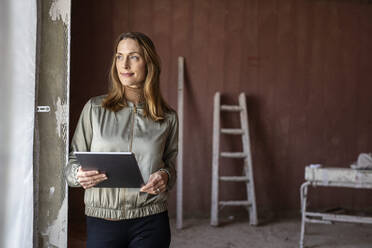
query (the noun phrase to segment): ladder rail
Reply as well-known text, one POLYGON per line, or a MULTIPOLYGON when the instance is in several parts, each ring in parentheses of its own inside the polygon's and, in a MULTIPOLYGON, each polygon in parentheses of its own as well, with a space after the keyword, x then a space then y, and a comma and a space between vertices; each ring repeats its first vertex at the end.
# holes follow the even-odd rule
POLYGON ((251 152, 250 136, 249 129, 248 114, 245 94, 242 92, 239 96, 239 104, 243 110, 240 112, 241 120, 241 128, 246 132, 242 136, 243 150, 246 155, 244 159, 244 167, 245 173, 250 179, 250 184, 247 184, 247 188, 248 200, 251 204, 251 207, 249 208, 250 214, 250 221, 251 225, 258 225, 257 214, 256 204, 255 191, 253 173, 252 157, 251 152))
POLYGON ((219 149, 220 137, 220 94, 218 91, 215 95, 214 100, 213 124, 213 145, 212 168, 212 185, 211 208, 211 226, 218 226, 218 201, 219 203, 218 192, 219 164, 219 153, 220 147, 219 149))

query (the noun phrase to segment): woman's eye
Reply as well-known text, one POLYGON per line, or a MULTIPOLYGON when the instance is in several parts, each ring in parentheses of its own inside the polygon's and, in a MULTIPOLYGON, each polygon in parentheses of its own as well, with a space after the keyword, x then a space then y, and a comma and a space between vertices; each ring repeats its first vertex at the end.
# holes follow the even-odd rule
POLYGON ((131 54, 130 59, 138 60, 140 58, 138 56, 132 55, 131 54))
POLYGON ((116 55, 116 59, 118 60, 122 60, 123 58, 123 56, 121 55, 116 55))

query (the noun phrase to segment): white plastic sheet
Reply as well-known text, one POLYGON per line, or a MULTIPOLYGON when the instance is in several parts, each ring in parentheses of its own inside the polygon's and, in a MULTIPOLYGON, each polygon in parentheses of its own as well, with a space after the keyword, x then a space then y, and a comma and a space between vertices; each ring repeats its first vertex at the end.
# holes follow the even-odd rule
POLYGON ((33 237, 33 147, 35 96, 36 27, 37 19, 37 11, 36 0, 0 0, 0 107, 0 247, 5 248, 32 247, 33 237))

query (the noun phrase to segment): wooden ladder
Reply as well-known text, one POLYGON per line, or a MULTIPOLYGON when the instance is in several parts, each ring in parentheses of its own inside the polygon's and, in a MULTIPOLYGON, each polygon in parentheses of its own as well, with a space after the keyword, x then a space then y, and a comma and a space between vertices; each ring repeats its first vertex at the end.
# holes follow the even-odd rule
POLYGON ((244 93, 239 94, 239 105, 221 105, 220 101, 221 95, 218 91, 214 97, 214 108, 213 131, 213 142, 212 187, 211 212, 211 226, 219 226, 218 215, 219 207, 230 206, 245 206, 249 213, 250 225, 258 225, 255 195, 253 173, 248 122, 248 117, 246 105, 246 98, 244 93), (235 201, 219 201, 219 181, 238 182, 246 182, 247 200, 235 201), (220 157, 244 159, 244 168, 242 176, 219 176, 219 159, 220 157), (242 135, 243 152, 220 152, 220 133, 228 135, 242 135), (222 111, 239 112, 240 114, 241 129, 225 128, 220 128, 220 115, 222 111))

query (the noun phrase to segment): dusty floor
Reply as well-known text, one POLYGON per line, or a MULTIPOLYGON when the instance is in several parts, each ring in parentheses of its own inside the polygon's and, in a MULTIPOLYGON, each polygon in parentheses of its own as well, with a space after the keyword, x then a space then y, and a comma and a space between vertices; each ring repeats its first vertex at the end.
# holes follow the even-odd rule
MULTIPOLYGON (((300 219, 285 219, 263 224, 257 227, 249 226, 246 221, 228 220, 221 226, 216 228, 209 225, 209 219, 192 219, 184 220, 184 229, 178 231, 175 227, 175 220, 171 219, 172 237, 171 248, 293 248, 298 247, 300 232, 300 219)), ((305 238, 306 248, 372 248, 372 225, 350 224, 338 223, 333 225, 315 224, 307 224, 307 232, 305 238)), ((84 224, 75 223, 69 237, 69 248, 85 247, 85 229, 84 224)))
MULTIPOLYGON (((199 220, 194 219, 185 221, 185 227, 182 231, 174 229, 175 223, 174 219, 171 222, 173 232, 172 241, 172 247, 177 248, 260 248, 290 248, 299 247, 300 227, 300 219, 287 219, 266 224, 256 227, 249 226, 246 222, 233 221, 217 228, 209 226, 209 219, 199 220)), ((334 225, 314 224, 307 224, 307 232, 305 236, 305 244, 307 248, 372 248, 372 225, 348 224, 338 223, 334 225)))

